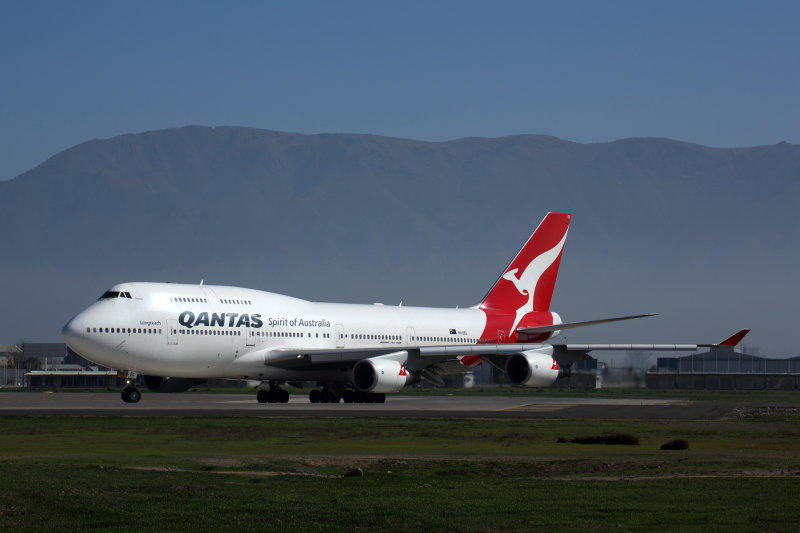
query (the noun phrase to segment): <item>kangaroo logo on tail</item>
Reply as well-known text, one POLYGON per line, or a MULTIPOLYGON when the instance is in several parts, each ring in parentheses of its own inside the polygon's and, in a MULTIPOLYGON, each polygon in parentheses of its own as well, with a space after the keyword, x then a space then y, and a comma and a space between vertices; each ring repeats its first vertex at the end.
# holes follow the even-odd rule
POLYGON ((484 335, 492 339, 499 331, 507 332, 509 336, 513 335, 517 327, 528 313, 537 312, 548 312, 564 246, 571 218, 571 214, 561 213, 548 213, 525 244, 505 270, 478 307, 486 312, 487 322, 484 335))
POLYGON ((501 278, 512 282, 519 293, 528 297, 528 301, 516 310, 516 318, 509 332, 510 333, 515 330, 521 319, 528 313, 534 311, 534 296, 537 285, 541 277, 544 273, 556 260, 560 255, 564 246, 567 234, 565 233, 561 240, 556 246, 536 257, 527 266, 521 276, 517 277, 518 268, 514 268, 506 272, 501 278))

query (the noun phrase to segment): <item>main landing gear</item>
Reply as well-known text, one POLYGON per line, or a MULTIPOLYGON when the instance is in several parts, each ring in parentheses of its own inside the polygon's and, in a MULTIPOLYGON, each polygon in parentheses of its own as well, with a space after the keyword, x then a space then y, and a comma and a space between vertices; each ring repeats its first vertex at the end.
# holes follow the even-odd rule
POLYGON ((385 394, 381 393, 367 393, 351 389, 345 389, 340 392, 327 387, 310 390, 309 399, 311 403, 338 403, 343 400, 346 403, 385 403, 385 394))
POLYGON ((257 399, 258 403, 288 403, 289 399, 289 392, 284 389, 280 388, 276 382, 270 382, 270 387, 268 390, 262 389, 257 392, 257 399))
MULTIPOLYGON (((311 404, 322 403, 339 403, 343 401, 346 403, 385 403, 386 395, 382 393, 371 393, 363 392, 349 388, 345 388, 342 383, 318 383, 323 387, 312 389, 309 394, 309 400, 311 404)), ((257 399, 258 403, 288 403, 289 399, 289 392, 281 387, 282 382, 270 381, 268 389, 260 389, 257 393, 257 399)))

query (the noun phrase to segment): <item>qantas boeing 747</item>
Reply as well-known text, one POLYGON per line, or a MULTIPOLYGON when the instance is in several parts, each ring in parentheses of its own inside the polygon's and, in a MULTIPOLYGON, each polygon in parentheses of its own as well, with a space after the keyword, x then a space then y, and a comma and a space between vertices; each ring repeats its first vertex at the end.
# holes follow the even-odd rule
MULTIPOLYGON (((395 306, 317 303, 271 293, 237 287, 138 282, 117 284, 66 324, 61 335, 71 349, 90 361, 122 371, 132 383, 121 392, 124 402, 137 403, 142 395, 134 385, 138 380, 153 392, 182 392, 211 378, 254 380, 270 387, 258 390, 257 400, 262 403, 288 402, 289 395, 282 385, 309 381, 319 383, 309 394, 310 402, 384 402, 386 394, 422 380, 442 385, 442 375, 465 372, 483 361, 503 370, 512 384, 536 387, 552 385, 576 360, 587 359, 591 350, 697 350, 697 344, 559 344, 546 342, 564 329, 647 316, 639 315, 565 324, 549 307, 572 215, 549 212, 479 304, 471 308, 448 309, 395 306)), ((744 329, 720 344, 734 346, 749 331, 744 329)))

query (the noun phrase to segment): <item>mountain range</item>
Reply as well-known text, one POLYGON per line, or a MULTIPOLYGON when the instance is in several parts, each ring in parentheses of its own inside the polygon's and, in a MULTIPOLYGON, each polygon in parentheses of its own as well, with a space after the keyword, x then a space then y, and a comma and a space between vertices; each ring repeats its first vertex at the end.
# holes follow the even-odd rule
POLYGON ((361 134, 304 135, 249 128, 191 126, 89 141, 66 150, 13 179, 1 182, 0 344, 57 340, 62 325, 112 284, 123 281, 161 281, 239 285, 321 301, 465 307, 477 303, 548 210, 574 213, 552 307, 569 321, 654 311, 662 316, 617 325, 570 331, 568 341, 708 342, 720 340, 743 326, 754 328, 748 340, 765 354, 798 355, 793 335, 794 305, 800 297, 800 226, 794 213, 800 196, 800 146, 790 144, 728 149, 711 148, 667 139, 641 138, 585 145, 539 134, 429 142, 361 134))

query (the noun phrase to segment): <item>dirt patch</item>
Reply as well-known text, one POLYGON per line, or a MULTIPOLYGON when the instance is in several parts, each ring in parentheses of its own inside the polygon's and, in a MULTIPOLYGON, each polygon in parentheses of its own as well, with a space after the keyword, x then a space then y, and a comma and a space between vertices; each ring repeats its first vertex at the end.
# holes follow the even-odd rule
POLYGON ((233 471, 211 470, 196 470, 167 467, 121 466, 121 468, 132 470, 145 471, 172 472, 177 472, 199 474, 253 476, 265 477, 286 476, 297 476, 323 478, 338 478, 343 476, 303 472, 260 471, 233 471))

